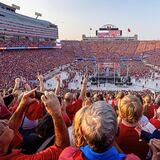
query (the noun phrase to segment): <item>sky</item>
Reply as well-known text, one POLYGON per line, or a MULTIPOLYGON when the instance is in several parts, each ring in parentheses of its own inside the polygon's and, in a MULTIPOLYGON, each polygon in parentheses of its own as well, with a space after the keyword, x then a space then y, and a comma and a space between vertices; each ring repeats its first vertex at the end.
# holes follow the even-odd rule
POLYGON ((82 40, 82 34, 85 34, 87 36, 95 36, 95 31, 105 24, 112 24, 116 26, 123 31, 123 35, 126 36, 128 28, 132 29, 128 36, 132 36, 137 33, 140 40, 160 40, 160 0, 0 0, 0 2, 10 5, 14 4, 20 6, 21 9, 16 12, 21 14, 30 16, 35 17, 34 13, 37 12, 41 13, 42 15, 41 19, 47 20, 57 25, 59 29, 59 38, 64 40, 82 40), (89 29, 92 28, 92 31, 89 29))

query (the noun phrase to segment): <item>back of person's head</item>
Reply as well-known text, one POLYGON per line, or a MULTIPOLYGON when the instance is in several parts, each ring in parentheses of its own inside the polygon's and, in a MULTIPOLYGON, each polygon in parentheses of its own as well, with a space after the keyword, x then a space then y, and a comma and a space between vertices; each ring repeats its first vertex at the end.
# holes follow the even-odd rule
POLYGON ((144 104, 150 104, 152 101, 152 99, 150 95, 146 95, 144 98, 144 104))
POLYGON ((116 114, 113 108, 108 104, 104 101, 98 101, 94 103, 93 102, 92 106, 88 107, 85 112, 83 117, 81 126, 83 134, 84 137, 87 143, 93 151, 100 153, 105 151, 111 147, 114 140, 117 129, 117 119, 116 114))
POLYGON ((143 112, 144 115, 147 116, 148 116, 149 112, 148 114, 148 108, 149 108, 152 101, 152 99, 150 95, 146 95, 144 98, 143 112))
POLYGON ((121 101, 119 107, 119 114, 121 118, 129 123, 133 124, 134 123, 138 122, 138 121, 142 115, 142 104, 139 98, 135 96, 131 95, 128 95, 124 97, 121 101))
POLYGON ((97 99, 98 97, 98 101, 103 101, 104 99, 103 94, 98 94, 97 99))
POLYGON ((68 103, 72 103, 72 102, 74 98, 72 93, 71 92, 67 92, 64 96, 64 100, 68 103))

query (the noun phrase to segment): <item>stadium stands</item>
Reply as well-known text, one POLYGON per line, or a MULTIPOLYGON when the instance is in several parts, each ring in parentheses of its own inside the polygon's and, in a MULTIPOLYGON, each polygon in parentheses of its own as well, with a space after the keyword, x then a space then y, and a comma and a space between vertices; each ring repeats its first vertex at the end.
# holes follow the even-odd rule
POLYGON ((39 20, 34 18, 29 17, 18 14, 14 11, 9 11, 3 7, 2 6, 1 8, 2 4, 0 4, 0 33, 6 35, 13 36, 11 35, 18 36, 37 38, 41 38, 52 39, 56 40, 58 37, 58 30, 57 26, 49 22, 43 20, 39 20))
MULTIPOLYGON (((132 57, 145 57, 145 63, 142 61, 132 61, 122 62, 126 65, 130 66, 129 75, 136 77, 147 77, 151 74, 150 71, 150 67, 144 64, 147 63, 159 66, 159 52, 158 47, 160 42, 156 41, 144 42, 139 41, 135 42, 124 41, 118 42, 95 42, 73 41, 62 41, 62 49, 54 49, 32 50, 2 51, 0 57, 1 57, 0 61, 1 69, 1 81, 0 86, 12 86, 8 83, 8 79, 12 80, 16 77, 20 75, 25 77, 30 80, 34 80, 37 72, 45 73, 46 72, 53 69, 55 67, 65 64, 70 63, 80 57, 95 57, 97 62, 120 62, 120 58, 125 56, 129 58, 132 57), (151 43, 150 47, 145 48, 151 43), (155 46, 158 48, 155 50, 155 46)), ((18 44, 16 41, 12 41, 8 42, 6 40, 3 44, 3 41, 0 45, 4 47, 5 45, 12 46, 20 46, 27 41, 20 41, 18 44)), ((93 71, 92 62, 84 62, 84 65, 82 62, 81 67, 78 65, 81 69, 85 66, 90 64, 89 70, 91 74, 93 71)), ((30 43, 28 40, 27 44, 32 46, 33 45, 43 45, 37 42, 35 43, 30 43)), ((126 72, 126 67, 122 69, 121 73, 123 76, 126 72)), ((45 45, 46 42, 42 43, 45 45)))

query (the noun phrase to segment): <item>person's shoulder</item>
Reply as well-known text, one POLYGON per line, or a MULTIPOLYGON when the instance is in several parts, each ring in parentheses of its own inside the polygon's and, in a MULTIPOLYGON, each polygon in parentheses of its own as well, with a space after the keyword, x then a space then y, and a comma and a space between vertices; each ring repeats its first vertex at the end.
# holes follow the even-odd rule
POLYGON ((128 154, 124 160, 140 160, 140 158, 132 153, 133 154, 128 154))
POLYGON ((82 153, 78 148, 70 146, 70 147, 65 148, 62 152, 59 157, 59 160, 68 160, 66 159, 71 160, 76 160, 78 157, 78 160, 82 160, 81 159, 83 160, 82 155, 82 153))
POLYGON ((79 149, 75 147, 70 146, 66 148, 62 151, 61 155, 64 154, 73 154, 77 152, 81 152, 80 151, 79 149))

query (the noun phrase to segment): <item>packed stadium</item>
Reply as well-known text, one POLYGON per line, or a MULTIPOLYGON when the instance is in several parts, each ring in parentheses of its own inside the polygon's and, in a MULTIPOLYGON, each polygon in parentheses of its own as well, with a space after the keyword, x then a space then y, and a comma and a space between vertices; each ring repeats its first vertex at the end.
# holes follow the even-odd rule
MULTIPOLYGON (((123 30, 119 27, 112 24, 100 24, 100 27, 96 29, 94 35, 82 33, 82 40, 64 40, 59 38, 59 25, 46 20, 39 19, 43 14, 36 12, 36 19, 16 12, 21 8, 15 4, 11 6, 0 2, 0 160, 84 160, 156 160, 160 159, 160 40, 139 40, 139 34, 129 35, 125 35, 123 30)), ((131 30, 129 27, 126 31, 130 34, 131 30)), ((88 30, 92 33, 92 27, 88 30)))

